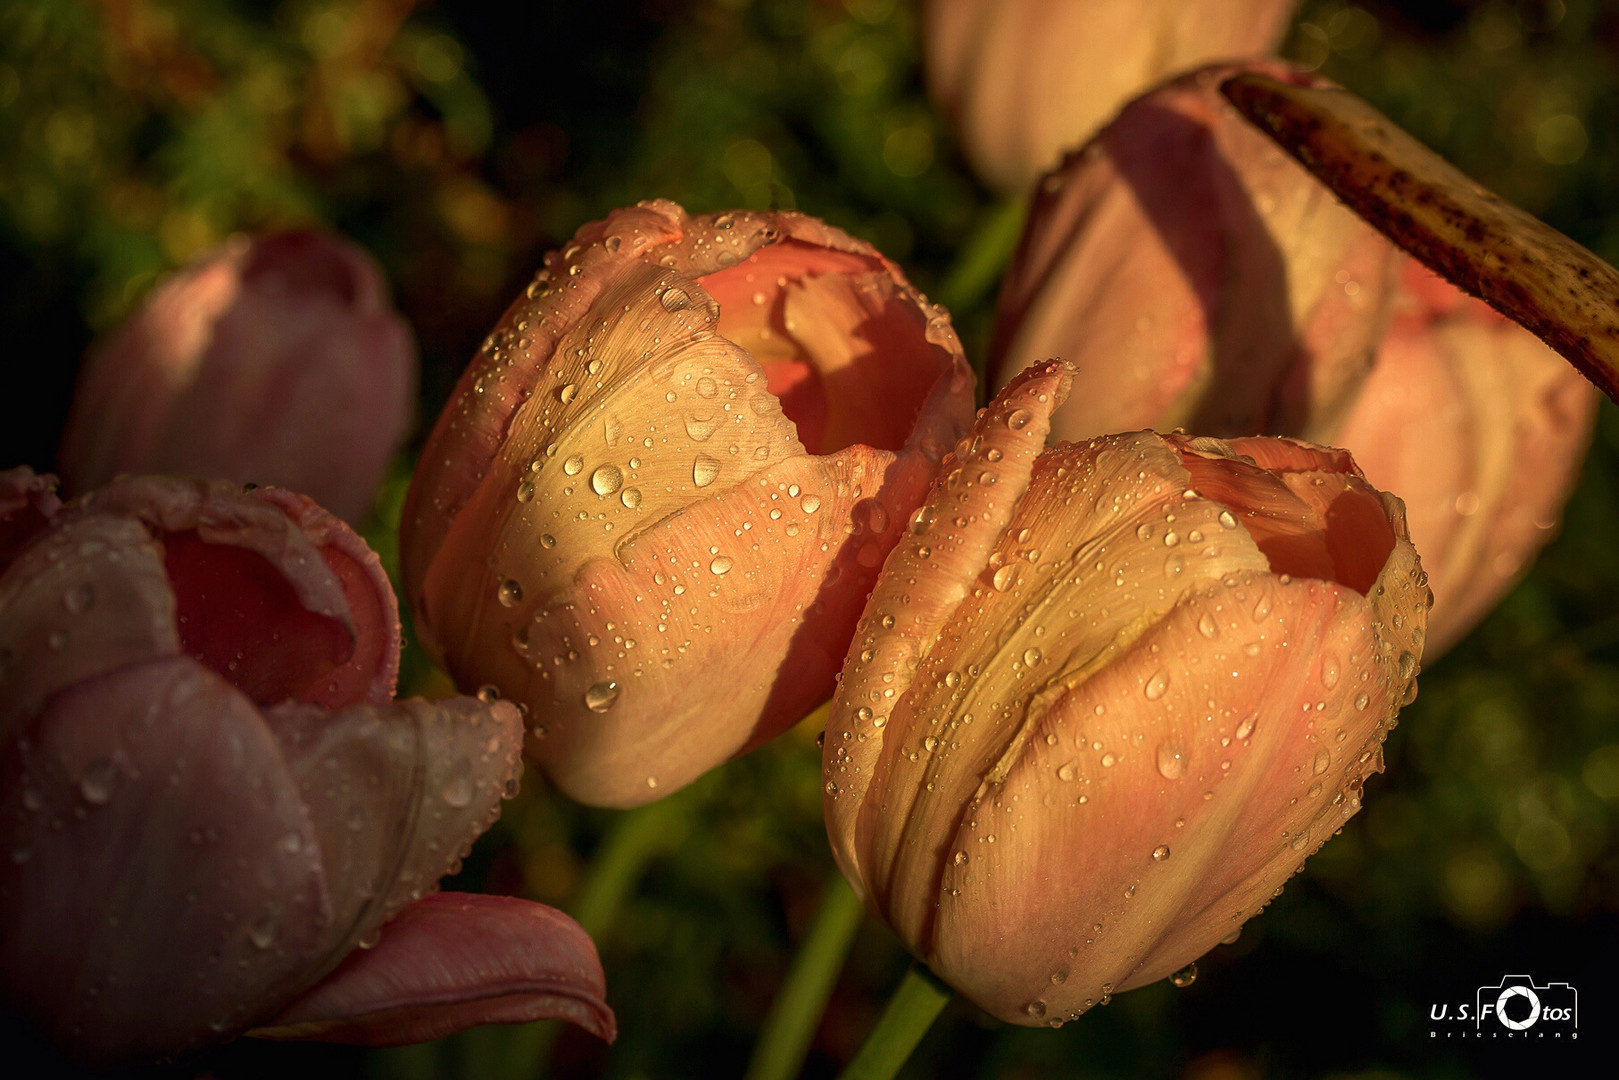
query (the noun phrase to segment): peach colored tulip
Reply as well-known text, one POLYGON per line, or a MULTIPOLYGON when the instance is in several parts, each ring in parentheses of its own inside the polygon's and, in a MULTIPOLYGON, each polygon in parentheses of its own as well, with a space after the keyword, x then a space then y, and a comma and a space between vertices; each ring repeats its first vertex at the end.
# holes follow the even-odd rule
POLYGON ((986 184, 1010 195, 1025 190, 1067 150, 1085 141, 1126 101, 1162 79, 1213 60, 1269 53, 1282 40, 1295 0, 928 0, 922 12, 926 70, 930 93, 954 125, 967 157, 986 184))
POLYGON ((783 731, 827 697, 871 582, 950 444, 971 421, 973 381, 945 312, 929 305, 879 252, 830 226, 799 214, 738 212, 694 217, 659 200, 619 211, 582 229, 512 306, 463 377, 423 452, 405 510, 401 541, 405 588, 426 642, 462 686, 492 685, 530 711, 530 753, 568 795, 592 804, 626 806, 656 799, 783 731))
POLYGON ((377 558, 348 527, 301 495, 171 478, 126 478, 61 506, 49 497, 49 480, 17 469, 0 477, 0 537, 31 535, 0 568, 0 852, 0 984, 4 1000, 72 1054, 101 1063, 169 1056, 259 1024, 267 1035, 386 1043, 425 1038, 484 1021, 563 1015, 611 1037, 600 969, 588 936, 559 913, 509 898, 426 897, 493 817, 520 770, 521 720, 512 705, 459 698, 432 703, 392 700, 399 647, 397 608, 377 558), (503 942, 500 959, 465 947, 479 933, 503 942))
POLYGON ((1429 656, 1437 656, 1480 621, 1519 578, 1552 535, 1588 445, 1600 396, 1581 374, 1528 331, 1468 297, 1414 261, 1407 261, 1395 320, 1379 348, 1374 370, 1331 440, 1349 449, 1373 483, 1399 493, 1405 502, 1411 536, 1422 552, 1436 600, 1429 622, 1429 656))
MULTIPOLYGON (((1075 393, 1053 419, 1057 437, 1077 440, 1120 430, 1184 428, 1215 437, 1281 433, 1323 442, 1358 390, 1387 321, 1400 259, 1393 245, 1348 209, 1221 98, 1218 83, 1241 68, 1223 65, 1184 76, 1133 101, 1099 135, 1047 177, 1035 195, 1023 240, 1002 288, 989 368, 998 386, 1022 369, 1056 355, 1071 360, 1082 373, 1075 393)), ((1246 69, 1309 82, 1277 62, 1247 64, 1246 69)))
POLYGON ((363 518, 411 420, 417 376, 416 346, 409 328, 391 305, 382 272, 364 251, 340 238, 311 230, 232 240, 161 283, 122 326, 90 354, 81 373, 60 454, 63 473, 73 492, 91 490, 121 473, 167 473, 288 487, 306 494, 351 523, 363 518))
POLYGON ((1381 741, 1413 689, 1429 596, 1396 499, 1368 486, 1347 454, 1281 438, 1222 441, 1142 431, 1043 450, 1052 412, 1067 391, 1071 370, 1055 361, 1023 373, 988 408, 945 467, 878 579, 844 670, 825 736, 825 815, 836 859, 869 906, 940 976, 993 1015, 1023 1025, 1060 1024, 1116 993, 1171 975, 1234 933, 1357 808, 1364 779, 1381 768, 1381 741))

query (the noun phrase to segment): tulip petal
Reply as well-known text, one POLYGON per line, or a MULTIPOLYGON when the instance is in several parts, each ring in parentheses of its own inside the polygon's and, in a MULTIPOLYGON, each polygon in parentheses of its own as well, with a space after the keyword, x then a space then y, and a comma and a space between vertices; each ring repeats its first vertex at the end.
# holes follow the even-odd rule
MULTIPOLYGON (((1217 436, 1283 432, 1321 439, 1354 399, 1387 321, 1400 263, 1397 249, 1234 113, 1218 93, 1219 81, 1237 69, 1220 65, 1182 76, 1132 102, 1088 145, 1070 155, 1036 192, 1028 225, 1001 294, 990 368, 1002 384, 1023 366, 1054 354, 1068 357, 1083 374, 1079 390, 1056 416, 1055 431, 1065 439, 1082 439, 1117 430, 1181 427, 1217 436)), ((1289 81, 1311 81, 1278 61, 1251 61, 1246 67, 1289 81)))
POLYGON ((49 474, 37 474, 30 468, 22 466, 0 472, 0 573, 48 526, 60 508, 61 502, 56 493, 56 478, 49 474))
POLYGON ((381 270, 362 250, 336 237, 306 230, 255 238, 238 237, 160 284, 126 324, 90 355, 81 378, 61 453, 65 474, 76 491, 94 488, 122 472, 169 473, 278 485, 305 492, 350 522, 363 517, 408 424, 415 396, 416 350, 409 328, 389 303, 381 270))
POLYGON ((997 782, 988 783, 964 811, 951 847, 965 856, 946 860, 930 963, 998 1017, 1021 1025, 1073 1018, 1109 994, 1165 977, 1228 937, 1359 807, 1360 785, 1381 766, 1381 745, 1404 688, 1373 634, 1367 599, 1341 586, 1249 573, 1192 592, 1133 647, 1048 711, 997 782), (1031 953, 1008 964, 1004 952, 1013 935, 1031 953))
POLYGON ((979 415, 972 433, 942 465, 942 472, 893 553, 868 600, 842 673, 840 688, 827 724, 826 811, 835 856, 858 891, 871 881, 860 869, 867 825, 860 798, 838 799, 839 789, 852 783, 881 787, 885 727, 892 704, 900 698, 937 635, 965 599, 1029 480, 1034 460, 1043 447, 1052 412, 1062 400, 1072 379, 1072 368, 1063 361, 1054 361, 1026 370, 979 415))
POLYGON ((1400 494, 1436 600, 1429 620, 1426 656, 1438 656, 1480 620, 1526 569, 1534 554, 1550 539, 1591 434, 1598 397, 1581 376, 1531 334, 1425 273, 1407 282, 1422 290, 1440 284, 1442 295, 1425 292, 1422 313, 1396 322, 1380 349, 1377 364, 1361 398, 1339 435, 1374 484, 1400 494))
POLYGON ((605 1001, 605 980, 592 940, 572 919, 555 909, 515 898, 455 893, 432 896, 407 906, 383 929, 375 947, 354 952, 329 976, 267 1025, 248 1034, 267 1039, 312 1039, 377 1046, 399 1045, 439 1038, 479 1024, 564 1019, 611 1043, 616 1035, 616 1021, 605 1001))
POLYGON ((131 665, 78 683, 56 695, 22 738, 8 741, 0 769, 0 911, 0 964, 13 1003, 80 1056, 96 1060, 154 1057, 220 1038, 301 989, 308 961, 329 932, 332 915, 323 883, 315 828, 256 709, 228 683, 192 660, 180 658, 131 665))
MULTIPOLYGON (((70 503, 73 514, 127 517, 139 521, 163 542, 165 566, 178 608, 177 624, 186 652, 209 665, 261 705, 287 700, 324 701, 360 677, 353 670, 357 636, 355 619, 343 581, 295 519, 271 498, 251 498, 228 484, 155 477, 124 478, 70 503)), ((382 664, 382 678, 392 682, 387 657, 376 657, 374 648, 361 662, 382 664)))
POLYGON ((311 966, 311 978, 331 970, 357 942, 366 940, 401 907, 426 895, 499 815, 499 804, 519 774, 522 730, 518 709, 506 702, 487 704, 472 698, 450 698, 432 702, 410 700, 382 705, 360 704, 331 713, 310 705, 286 704, 266 710, 265 717, 313 821, 334 915, 325 936, 325 954, 311 966))
POLYGON ((130 665, 180 655, 181 643, 175 628, 175 601, 166 575, 161 548, 135 520, 105 515, 71 516, 71 510, 58 517, 56 526, 23 551, 0 576, 0 744, 6 743, 57 693, 93 677, 130 665))
POLYGON ((826 457, 793 457, 715 498, 695 503, 624 543, 614 558, 587 562, 572 587, 553 597, 519 633, 527 663, 512 692, 535 704, 535 737, 529 748, 566 793, 596 805, 637 805, 691 782, 718 762, 774 738, 825 699, 871 583, 900 534, 903 509, 919 501, 933 469, 918 456, 853 447, 826 457), (709 695, 692 693, 692 682, 720 669, 728 673, 723 709, 709 695))
POLYGON ((260 488, 250 492, 251 497, 277 505, 315 546, 343 590, 354 637, 352 656, 322 684, 316 684, 302 700, 331 709, 354 703, 385 704, 394 698, 401 645, 398 603, 379 557, 350 526, 306 496, 280 488, 260 488))

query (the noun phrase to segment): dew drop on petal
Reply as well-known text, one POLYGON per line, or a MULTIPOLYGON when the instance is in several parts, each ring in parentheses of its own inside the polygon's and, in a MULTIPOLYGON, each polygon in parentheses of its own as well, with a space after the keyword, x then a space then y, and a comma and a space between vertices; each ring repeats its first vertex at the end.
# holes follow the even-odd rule
POLYGON ((1006 422, 1008 427, 1014 430, 1022 430, 1031 422, 1032 416, 1027 410, 1018 409, 1008 414, 1006 422))
POLYGON ((620 501, 627 508, 634 510, 640 505, 642 498, 640 491, 635 488, 625 488, 620 495, 620 501))
POLYGON ((1183 749, 1170 743, 1164 743, 1158 747, 1156 757, 1158 772, 1167 779, 1178 779, 1184 774, 1186 766, 1187 756, 1183 749))
POLYGON ((584 465, 584 461, 582 455, 575 454, 566 459, 563 466, 565 473, 570 476, 576 475, 582 471, 584 465))
POLYGON ((441 793, 443 801, 452 808, 459 809, 467 807, 471 803, 473 792, 473 786, 469 776, 462 774, 453 777, 447 782, 441 793))
POLYGON ((716 459, 705 456, 698 456, 694 462, 692 475, 694 484, 698 487, 705 487, 714 482, 720 470, 720 464, 716 459))
POLYGON ((727 573, 732 569, 733 561, 729 556, 719 555, 714 557, 710 564, 710 569, 713 574, 718 575, 723 575, 727 573))
POLYGON ((501 604, 506 607, 513 607, 523 600, 523 590, 521 584, 514 579, 506 579, 500 585, 497 591, 497 596, 501 604))
POLYGON ((1016 582, 1017 572, 1015 567, 1009 564, 998 568, 992 578, 992 584, 997 591, 1006 592, 1016 582))
POLYGON ((117 764, 109 759, 103 759, 91 764, 81 775, 79 782, 80 793, 86 802, 95 805, 104 805, 109 801, 117 776, 117 764))
POLYGON ((1198 973, 1197 965, 1194 961, 1170 975, 1170 980, 1176 988, 1185 988, 1191 986, 1196 980, 1198 973))
POLYGON ((592 488, 598 495, 605 496, 618 491, 622 483, 622 472, 616 465, 604 464, 596 469, 592 474, 590 480, 592 488))
POLYGON ((1164 697, 1170 682, 1170 674, 1164 670, 1159 670, 1147 680, 1143 688, 1144 696, 1151 701, 1157 701, 1164 697))
POLYGON ((606 680, 592 684, 585 692, 583 700, 587 708, 596 713, 604 713, 611 709, 618 699, 621 691, 619 683, 613 680, 606 680))
POLYGON ((1240 722, 1234 733, 1236 738, 1240 740, 1244 740, 1250 737, 1254 732, 1257 720, 1257 713, 1250 713, 1240 722))
POLYGON ((1166 845, 1160 845, 1152 851, 1151 856, 1153 860, 1161 862, 1167 860, 1170 856, 1170 848, 1166 845))

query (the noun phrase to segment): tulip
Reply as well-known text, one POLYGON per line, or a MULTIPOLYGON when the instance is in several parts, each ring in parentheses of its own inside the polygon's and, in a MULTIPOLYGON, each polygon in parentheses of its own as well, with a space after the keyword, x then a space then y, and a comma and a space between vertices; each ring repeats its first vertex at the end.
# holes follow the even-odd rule
POLYGON ((1221 81, 1242 69, 1310 83, 1277 62, 1213 67, 1179 78, 1133 101, 1099 135, 1047 177, 1034 197, 1022 243, 1002 287, 989 367, 999 387, 1025 367, 1057 354, 1073 361, 1082 373, 1080 387, 1053 420, 1057 437, 1074 440, 1122 430, 1183 428, 1219 437, 1280 433, 1324 442, 1364 381, 1388 317, 1399 273, 1396 249, 1241 116, 1218 94, 1221 81))
POLYGON ((99 1063, 167 1057, 255 1026, 268 1035, 388 1043, 427 1037, 483 1021, 565 1015, 611 1037, 600 968, 587 935, 558 913, 512 899, 427 896, 493 818, 520 768, 521 721, 514 706, 471 699, 392 701, 399 646, 397 608, 377 558, 345 524, 298 494, 168 478, 127 478, 62 505, 49 496, 49 480, 17 469, 0 478, 0 538, 31 535, 0 569, 0 852, 0 967, 4 1000, 73 1054, 99 1063), (500 955, 467 946, 480 933, 501 944, 500 955))
POLYGON ((1023 192, 1068 149, 1086 141, 1123 103, 1162 79, 1216 59, 1269 53, 1280 43, 1295 5, 1293 0, 928 0, 923 11, 924 59, 930 94, 950 120, 975 171, 992 187, 1009 195, 1023 192))
POLYGON ((350 523, 362 520, 411 420, 417 376, 416 346, 409 328, 389 301, 385 279, 372 259, 353 244, 325 233, 302 231, 253 238, 237 237, 162 282, 125 323, 89 355, 80 376, 59 457, 71 491, 88 491, 123 473, 167 473, 280 486, 305 493, 350 523))
POLYGON ((799 213, 740 212, 690 217, 675 204, 656 200, 585 226, 513 304, 461 380, 423 451, 405 508, 401 544, 405 589, 427 647, 463 686, 489 685, 529 709, 531 754, 566 794, 590 804, 628 807, 658 798, 788 728, 827 697, 872 580, 953 440, 971 423, 973 380, 946 314, 926 302, 877 250, 799 213))
POLYGON ((1346 453, 1279 438, 1213 439, 1135 432, 1041 450, 1072 370, 1055 361, 1022 373, 985 411, 943 470, 875 584, 831 710, 825 741, 825 816, 837 862, 865 901, 934 972, 994 1016, 1021 1025, 1059 1023, 1120 992, 1173 974, 1237 930, 1358 807, 1363 780, 1381 768, 1381 741, 1413 689, 1428 603, 1426 585, 1397 500, 1368 485, 1346 453))
POLYGON ((1394 322, 1380 346, 1371 375, 1332 440, 1350 450, 1371 481, 1403 496, 1413 541, 1421 548, 1435 597, 1428 633, 1428 655, 1436 657, 1481 620, 1520 577, 1554 532, 1563 505, 1573 487, 1592 432, 1599 395, 1587 379, 1531 333, 1454 288, 1414 261, 1407 261, 1394 322))

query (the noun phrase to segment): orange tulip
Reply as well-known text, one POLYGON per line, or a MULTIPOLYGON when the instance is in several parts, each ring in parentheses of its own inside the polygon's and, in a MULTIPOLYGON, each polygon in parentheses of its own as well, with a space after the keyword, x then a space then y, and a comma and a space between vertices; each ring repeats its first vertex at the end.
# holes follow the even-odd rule
POLYGON ((1395 248, 1240 115, 1219 94, 1220 81, 1242 69, 1309 83, 1278 62, 1208 68, 1175 80, 1130 103, 1111 124, 1046 178, 1033 199, 1029 223, 1001 293, 989 365, 998 387, 1022 369, 1056 355, 1071 360, 1081 372, 1076 391, 1053 420, 1057 437, 1074 440, 1122 430, 1178 428, 1221 437, 1280 433, 1326 443, 1363 381, 1389 316, 1400 258, 1395 248))
MULTIPOLYGON (((1058 437, 1077 440, 1127 428, 1187 429, 1220 437, 1277 433, 1347 448, 1373 482, 1405 499, 1411 535, 1424 552, 1435 595, 1427 654, 1433 660, 1486 615, 1549 539, 1588 442, 1598 394, 1575 371, 1535 338, 1405 257, 1225 103, 1217 86, 1239 68, 1215 67, 1186 77, 1141 97, 1043 184, 1000 302, 990 369, 998 385, 1052 354, 1071 359, 1080 370, 1075 393, 1052 420, 1058 437)), ((1246 68, 1305 82, 1274 63, 1246 68)))
POLYGON ((529 752, 568 795, 592 804, 629 806, 660 797, 788 728, 827 696, 871 582, 949 446, 971 420, 973 381, 945 312, 928 304, 872 247, 800 214, 740 212, 694 217, 661 200, 620 211, 582 229, 515 302, 468 369, 423 451, 405 510, 401 545, 405 586, 425 642, 463 686, 492 685, 530 712, 529 752))
POLYGON ((825 737, 825 815, 837 862, 868 904, 941 977, 998 1018, 1026 1025, 1059 1023, 1122 991, 1171 975, 1237 930, 1359 806, 1362 782, 1381 767, 1381 742, 1413 689, 1429 594, 1397 500, 1368 486, 1347 454, 1285 439, 1216 440, 1138 432, 1043 450, 1052 412, 1067 392, 1071 369, 1055 361, 1021 374, 980 416, 972 436, 958 446, 879 577, 845 668, 825 737))
POLYGON ((1216 59, 1269 53, 1282 40, 1295 0, 928 0, 922 13, 927 81, 934 100, 953 122, 968 159, 987 184, 1008 194, 1024 191, 1068 149, 1086 140, 1127 100, 1168 76, 1216 59))
POLYGON ((344 239, 312 230, 236 238, 163 281, 110 337, 91 352, 79 379, 60 454, 64 476, 75 493, 96 488, 122 473, 165 473, 279 486, 305 493, 350 523, 364 517, 411 420, 417 376, 416 346, 411 331, 389 300, 386 280, 369 254, 344 239))
POLYGON ((0 998, 75 1056, 103 1063, 165 1057, 254 1028, 264 1036, 389 1044, 430 1038, 482 1022, 565 1016, 610 1039, 614 1028, 594 948, 585 932, 560 912, 513 898, 428 896, 489 822, 518 776, 522 727, 515 707, 476 700, 393 701, 399 644, 397 606, 377 558, 342 522, 298 494, 156 477, 122 479, 63 505, 50 494, 50 480, 22 469, 0 474, 0 852, 0 998))

